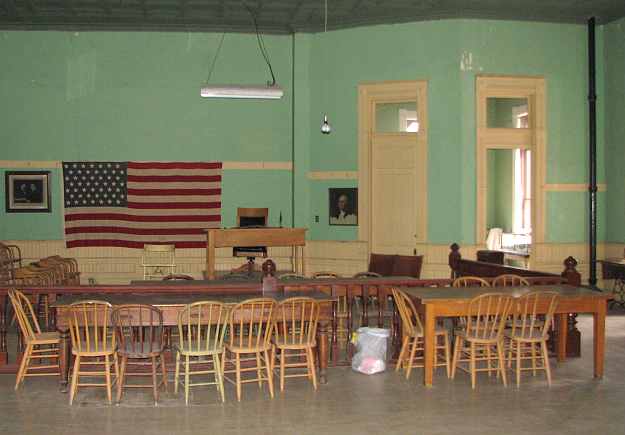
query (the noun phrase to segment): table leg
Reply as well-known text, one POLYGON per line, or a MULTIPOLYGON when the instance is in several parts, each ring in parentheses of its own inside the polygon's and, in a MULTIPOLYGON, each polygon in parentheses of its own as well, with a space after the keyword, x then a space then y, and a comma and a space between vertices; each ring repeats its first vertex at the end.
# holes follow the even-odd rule
POLYGON ((328 321, 320 321, 318 327, 318 353, 319 375, 320 383, 323 384, 327 383, 326 372, 328 364, 328 335, 327 331, 328 327, 328 321))
POLYGON ((386 299, 386 292, 379 286, 377 287, 378 309, 378 327, 380 328, 384 328, 384 319, 383 315, 386 302, 385 297, 386 299))
POLYGON ((424 338, 425 342, 424 349, 424 385, 430 388, 433 384, 433 377, 435 354, 435 331, 436 313, 433 305, 429 304, 425 304, 425 313, 424 338))
POLYGON ((67 389, 69 374, 69 370, 71 355, 71 342, 68 329, 60 330, 59 328, 60 338, 60 365, 61 369, 60 380, 60 386, 61 392, 67 393, 68 389, 67 389))
POLYGON ((604 300, 597 300, 597 308, 595 313, 593 313, 593 331, 594 335, 593 339, 594 361, 594 377, 599 379, 603 377, 604 367, 605 341, 605 326, 606 308, 607 302, 604 300))
POLYGON ((0 298, 0 365, 5 365, 8 361, 7 338, 7 301, 8 297, 5 295, 1 295, 0 298))
POLYGON ((368 286, 364 285, 363 284, 362 299, 363 299, 362 304, 362 322, 361 326, 369 327, 368 320, 368 308, 369 290, 368 286))
POLYGON ((558 332, 557 337, 557 359, 560 363, 566 360, 566 348, 568 328, 568 313, 556 314, 558 324, 557 325, 558 332))

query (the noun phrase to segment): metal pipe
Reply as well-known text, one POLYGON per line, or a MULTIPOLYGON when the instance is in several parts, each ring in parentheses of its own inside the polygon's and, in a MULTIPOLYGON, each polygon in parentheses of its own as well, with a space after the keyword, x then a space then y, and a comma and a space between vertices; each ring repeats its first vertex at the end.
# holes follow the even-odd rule
POLYGON ((596 155, 596 91, 595 28, 595 17, 591 17, 588 21, 588 74, 589 92, 588 97, 589 119, 589 197, 589 260, 590 265, 589 280, 589 285, 596 286, 597 280, 596 268, 597 264, 596 252, 597 244, 597 198, 596 155))

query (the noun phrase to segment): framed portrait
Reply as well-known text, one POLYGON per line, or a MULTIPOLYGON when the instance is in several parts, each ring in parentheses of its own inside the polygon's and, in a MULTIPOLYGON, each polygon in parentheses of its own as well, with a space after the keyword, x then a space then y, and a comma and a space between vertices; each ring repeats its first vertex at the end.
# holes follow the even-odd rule
POLYGON ((50 171, 5 171, 5 191, 6 213, 26 213, 41 212, 48 213, 51 211, 50 202, 50 171))
POLYGON ((329 225, 350 226, 354 226, 358 225, 358 188, 329 188, 329 225))

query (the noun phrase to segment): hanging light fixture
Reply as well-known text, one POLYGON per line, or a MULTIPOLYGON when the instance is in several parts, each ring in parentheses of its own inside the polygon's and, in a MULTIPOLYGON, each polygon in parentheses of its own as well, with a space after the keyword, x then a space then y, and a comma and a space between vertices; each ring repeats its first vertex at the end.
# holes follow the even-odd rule
MULTIPOLYGON (((332 130, 331 126, 328 120, 328 116, 325 112, 323 116, 323 121, 321 125, 321 130, 322 134, 330 134, 332 130)), ((324 0, 324 38, 327 33, 327 19, 328 11, 327 0, 324 0)))
POLYGON ((277 83, 262 36, 259 31, 256 15, 246 3, 244 5, 252 17, 254 24, 259 49, 268 67, 272 80, 267 82, 266 85, 208 85, 211 77, 225 37, 225 32, 222 35, 208 75, 207 84, 201 88, 200 93, 201 97, 212 98, 243 99, 281 99, 284 93, 283 90, 277 83))

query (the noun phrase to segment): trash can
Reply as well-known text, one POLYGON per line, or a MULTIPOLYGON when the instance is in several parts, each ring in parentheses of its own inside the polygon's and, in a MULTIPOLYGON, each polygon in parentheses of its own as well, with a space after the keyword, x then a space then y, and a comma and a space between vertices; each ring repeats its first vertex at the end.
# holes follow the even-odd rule
POLYGON ((352 369, 358 372, 369 375, 385 371, 386 367, 387 350, 390 333, 389 329, 362 327, 357 330, 355 337, 356 353, 352 359, 352 369))

